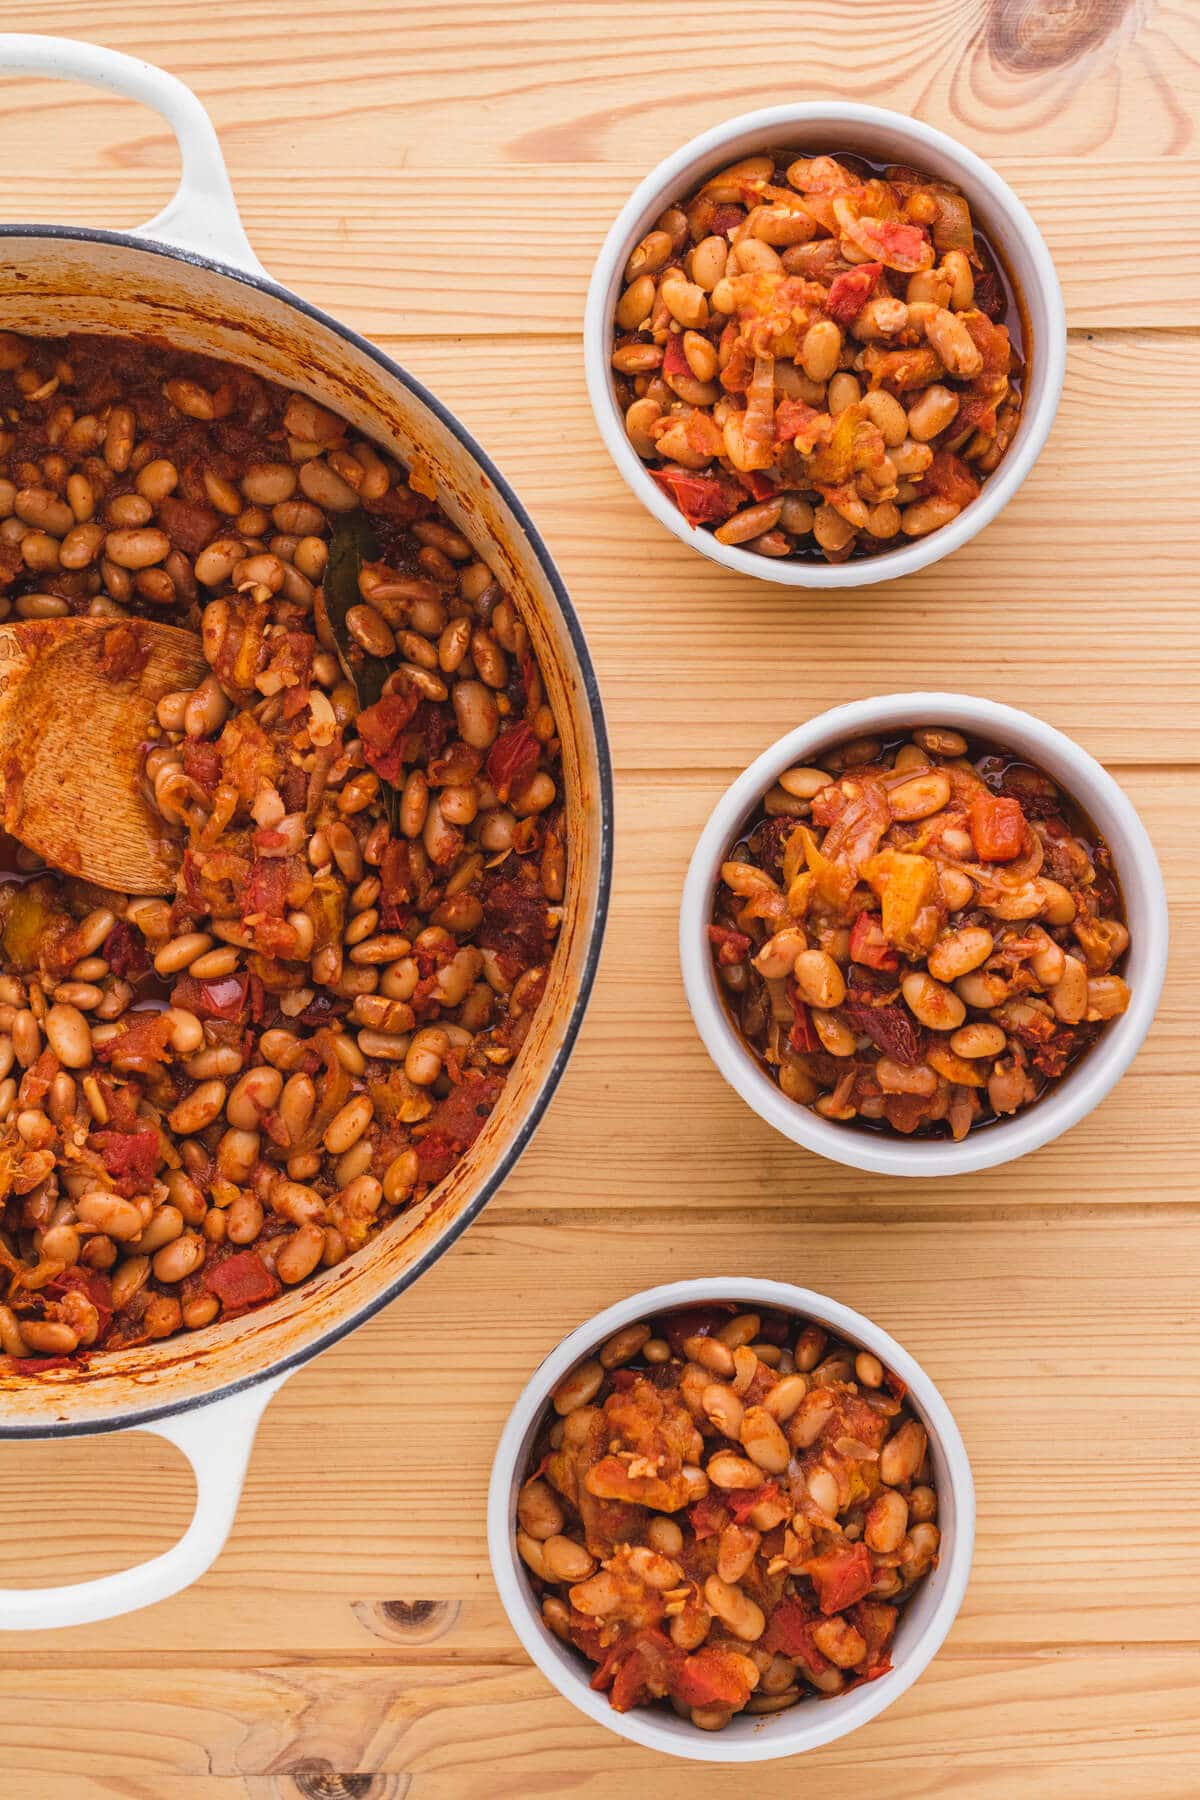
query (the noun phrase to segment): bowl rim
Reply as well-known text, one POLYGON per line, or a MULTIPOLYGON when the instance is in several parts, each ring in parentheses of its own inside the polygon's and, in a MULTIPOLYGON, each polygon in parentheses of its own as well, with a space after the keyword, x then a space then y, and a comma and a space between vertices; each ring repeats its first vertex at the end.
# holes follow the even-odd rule
POLYGON ((0 1415, 0 1440, 66 1438, 105 1434, 195 1411, 296 1371, 391 1304, 450 1250, 499 1190, 527 1148, 560 1084, 590 1001, 603 947, 612 892, 615 812, 613 762, 600 686, 583 626, 555 560, 524 502, 484 447, 450 407, 406 367, 361 332, 274 279, 195 250, 115 229, 0 221, 0 245, 10 238, 98 244, 209 271, 290 307, 349 345, 421 403, 456 439, 504 501, 542 574, 559 611, 578 666, 580 705, 588 717, 596 749, 597 853, 594 908, 576 990, 564 1019, 559 1040, 525 1118, 513 1132, 477 1192, 446 1229, 376 1294, 369 1295, 308 1339, 241 1375, 218 1378, 199 1392, 159 1403, 141 1394, 130 1380, 127 1404, 112 1413, 75 1419, 58 1417, 53 1389, 46 1390, 46 1418, 13 1422, 0 1415))
POLYGON ((914 692, 871 697, 821 712, 770 744, 721 794, 701 832, 689 864, 680 905, 680 959, 687 998, 698 1031, 719 1072, 757 1114, 792 1141, 831 1161, 877 1174, 922 1177, 962 1175, 1002 1164, 1043 1146, 1075 1124, 1103 1100, 1137 1054, 1153 1020, 1164 980, 1169 942, 1169 923, 1163 879, 1151 840, 1134 807, 1112 775, 1073 739, 1031 714, 999 702, 948 692, 914 692), (1030 744, 1038 758, 1072 771, 1062 785, 1083 805, 1105 839, 1122 838, 1134 852, 1116 865, 1128 914, 1143 910, 1137 953, 1145 959, 1126 1012, 1112 1022, 1074 1069, 1031 1107, 954 1143, 853 1132, 788 1099, 758 1065, 733 1026, 719 996, 706 937, 717 868, 736 831, 782 770, 840 742, 880 728, 908 726, 921 719, 962 728, 1000 744, 1030 744))
POLYGON ((803 588, 853 588, 896 579, 927 567, 960 548, 991 523, 1020 487, 1043 449, 1057 411, 1066 364, 1066 316, 1058 276, 1041 231, 1017 194, 987 161, 946 132, 895 110, 835 98, 770 107, 740 114, 699 134, 662 160, 638 185, 607 232, 589 281, 583 335, 587 387, 599 431, 622 477, 647 510, 683 543, 731 571, 784 586, 803 588), (678 197, 702 163, 732 138, 751 132, 834 121, 849 128, 862 124, 894 132, 906 148, 931 148, 956 164, 966 180, 984 190, 1004 230, 995 233, 1004 249, 1010 237, 1019 238, 1037 276, 1021 290, 1031 315, 1035 293, 1046 314, 1036 327, 1033 360, 1039 366, 1042 385, 1035 406, 1025 406, 1015 442, 975 499, 948 525, 897 549, 840 564, 772 559, 718 542, 711 532, 691 526, 654 484, 628 439, 613 390, 609 354, 611 331, 610 285, 648 211, 678 197))
POLYGON ((528 1655, 559 1693, 595 1722, 641 1746, 690 1760, 719 1763, 760 1763, 788 1756, 837 1740, 879 1715, 912 1685, 940 1649, 960 1608, 969 1577, 974 1548, 975 1496, 971 1465, 958 1425, 940 1390, 917 1360, 882 1327, 842 1302, 796 1284, 769 1279, 726 1276, 676 1281, 641 1290, 607 1307, 560 1339, 533 1371, 508 1416, 495 1453, 487 1500, 487 1536, 492 1569, 504 1611, 528 1655), (512 1497, 528 1435, 561 1377, 622 1324, 668 1308, 722 1299, 737 1299, 780 1308, 818 1320, 878 1355, 906 1381, 914 1406, 945 1461, 953 1503, 953 1531, 937 1566, 944 1585, 921 1635, 888 1674, 841 1697, 836 1713, 821 1705, 798 1707, 745 1737, 667 1729, 648 1708, 617 1714, 604 1695, 591 1690, 584 1670, 570 1671, 536 1610, 515 1544, 512 1497), (794 1716, 799 1722, 785 1729, 780 1721, 794 1716))

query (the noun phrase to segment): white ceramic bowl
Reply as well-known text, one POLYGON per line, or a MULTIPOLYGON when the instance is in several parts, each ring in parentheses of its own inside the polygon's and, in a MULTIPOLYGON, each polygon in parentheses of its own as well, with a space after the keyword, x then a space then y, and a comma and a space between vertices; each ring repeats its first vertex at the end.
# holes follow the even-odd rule
POLYGON ((488 1539, 493 1571, 506 1612, 528 1654, 557 1689, 592 1720, 648 1748, 707 1762, 752 1763, 793 1755, 838 1739, 880 1714, 916 1680, 939 1649, 959 1609, 967 1583, 974 1545, 975 1501, 971 1469, 962 1439, 948 1406, 925 1371, 881 1328, 841 1303, 791 1283, 729 1277, 676 1282, 646 1290, 611 1306, 567 1336, 538 1367, 513 1409, 498 1446, 489 1490, 488 1539), (840 1697, 807 1699, 782 1714, 736 1717, 720 1733, 703 1732, 664 1707, 615 1712, 606 1695, 590 1689, 591 1665, 545 1627, 528 1575, 515 1547, 515 1497, 526 1473, 532 1444, 554 1388, 568 1371, 624 1324, 670 1310, 720 1300, 785 1309, 817 1322, 876 1355, 908 1384, 908 1400, 928 1431, 942 1537, 938 1565, 901 1612, 889 1673, 840 1697))
POLYGON ((680 950, 686 992, 697 1027, 718 1069, 751 1107, 785 1136, 831 1160, 879 1174, 929 1177, 962 1174, 1012 1160, 1048 1142, 1078 1122, 1103 1099, 1135 1056, 1150 1026, 1162 988, 1168 948, 1168 916, 1161 874, 1149 836, 1123 790, 1095 759, 1060 732, 1023 711, 984 699, 945 693, 913 693, 867 699, 833 709, 796 728, 765 750, 720 798, 700 836, 686 876, 681 909, 680 950), (1077 1065, 1030 1108, 971 1133, 959 1143, 904 1138, 827 1121, 784 1095, 740 1038, 723 1004, 706 935, 719 868, 744 824, 781 772, 794 765, 820 765, 821 752, 854 738, 923 725, 944 725, 1026 754, 1080 804, 1111 848, 1124 899, 1131 938, 1124 975, 1133 993, 1128 1011, 1111 1021, 1077 1065))
POLYGON ((847 101, 825 100, 771 108, 738 116, 698 136, 662 162, 636 189, 606 236, 590 284, 584 326, 585 361, 590 396, 600 431, 623 477, 651 514, 683 541, 729 570, 795 587, 857 587, 910 574, 942 558, 972 539, 1012 499, 1043 447, 1055 416, 1065 367, 1067 325, 1055 267, 1037 225, 1010 187, 977 155, 941 131, 899 113, 847 101), (902 162, 958 185, 970 203, 973 219, 1002 253, 1025 302, 1029 330, 1027 382, 1020 425, 1008 453, 972 503, 946 527, 894 550, 840 564, 776 559, 719 543, 710 531, 692 526, 655 484, 627 437, 611 371, 613 313, 629 253, 666 207, 691 194, 711 173, 743 156, 781 146, 801 150, 859 153, 873 160, 902 162))

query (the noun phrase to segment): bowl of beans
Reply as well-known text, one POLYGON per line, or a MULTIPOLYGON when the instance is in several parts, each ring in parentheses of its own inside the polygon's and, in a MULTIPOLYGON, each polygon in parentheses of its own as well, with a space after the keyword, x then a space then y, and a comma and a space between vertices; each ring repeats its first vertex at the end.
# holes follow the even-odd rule
POLYGON ((645 1746, 700 1760, 750 1762, 790 1755, 840 1737, 880 1713, 918 1677, 942 1643, 963 1598, 973 1549, 974 1499, 969 1461, 950 1411, 927 1374, 878 1326, 837 1302, 788 1283, 731 1279, 676 1282, 624 1299, 569 1335, 540 1366, 515 1407, 498 1448, 489 1497, 489 1547, 501 1597, 525 1649, 560 1692, 594 1720, 645 1746))
POLYGON ((696 846, 681 909, 681 956, 689 1003, 707 1048, 726 1080, 777 1130, 830 1159, 883 1174, 960 1174, 1012 1159, 1050 1141, 1096 1107, 1134 1057, 1151 1023, 1163 981, 1168 939, 1165 893, 1152 845, 1129 800, 1105 769, 1061 733, 1017 709, 959 695, 917 694, 854 703, 813 719, 766 750, 724 794, 696 846))
POLYGON ((608 234, 591 281, 584 332, 589 390, 600 431, 624 478, 653 515, 684 541, 729 569, 792 586, 851 587, 908 574, 962 546, 1000 512, 1031 468, 1053 424, 1065 364, 1065 319, 1055 269, 1037 227, 1012 190, 974 153, 921 122, 866 105, 820 102, 763 110, 715 127, 665 160, 637 189, 608 234))

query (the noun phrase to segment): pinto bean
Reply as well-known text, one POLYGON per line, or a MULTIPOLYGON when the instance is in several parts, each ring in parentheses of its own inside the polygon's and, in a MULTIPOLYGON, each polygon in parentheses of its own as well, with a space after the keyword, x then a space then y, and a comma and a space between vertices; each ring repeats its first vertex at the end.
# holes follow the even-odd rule
POLYGON ((321 1259, 325 1246, 325 1233, 315 1222, 307 1221, 298 1226, 294 1234, 286 1239, 275 1257, 275 1271, 286 1285, 294 1285, 306 1279, 314 1270, 321 1259))
POLYGON ((923 972, 918 971, 905 975, 901 982, 901 991, 907 1005, 921 1023, 934 1030, 951 1031, 961 1025, 966 1015, 965 1004, 956 992, 923 972))
POLYGON ((589 1404, 599 1391, 606 1371, 597 1359, 585 1359, 567 1375, 554 1391, 552 1399, 556 1413, 563 1416, 589 1404))
POLYGON ((718 1451, 707 1463, 705 1471, 712 1485, 725 1489, 756 1488, 762 1484, 763 1472, 758 1463, 746 1457, 741 1457, 730 1451, 718 1451))
POLYGON ((837 962, 825 950, 807 949, 797 955, 794 965, 794 978, 802 999, 810 1006, 827 1009, 839 1006, 846 997, 845 979, 837 962))
POLYGON ((870 1549, 889 1555, 899 1548, 908 1530, 909 1507, 905 1497, 893 1488, 882 1492, 868 1510, 864 1526, 864 1539, 870 1549))
POLYGON ((539 1477, 526 1482, 518 1494, 517 1513, 522 1529, 531 1537, 542 1543, 563 1532, 564 1513, 556 1495, 547 1482, 539 1477))
POLYGON ((949 983, 977 968, 988 959, 994 948, 993 934, 984 927, 965 926, 941 938, 930 951, 927 960, 928 971, 940 982, 949 983))
POLYGON ((596 1566, 595 1561, 582 1544, 562 1534, 556 1534, 542 1543, 542 1559, 549 1579, 564 1582, 577 1582, 583 1580, 593 1572, 596 1566))
POLYGON ((908 1419, 901 1424, 884 1446, 880 1454, 879 1471, 881 1480, 891 1487, 900 1486, 913 1479, 925 1455, 927 1439, 925 1430, 916 1420, 908 1419))
POLYGON ((223 1080, 211 1079, 203 1081, 168 1113, 167 1122, 171 1130, 183 1136, 197 1133, 213 1122, 224 1108, 226 1101, 226 1088, 223 1080))
POLYGON ((641 1321, 622 1328, 605 1342, 598 1352, 598 1358, 603 1368, 610 1369, 621 1366, 631 1360, 643 1346, 651 1335, 649 1326, 641 1321))
POLYGON ((709 1608, 732 1635, 746 1642, 756 1642, 766 1630, 766 1619, 761 1608, 739 1587, 721 1579, 720 1575, 710 1575, 704 1583, 704 1597, 709 1608))
POLYGON ((711 1383, 704 1388, 701 1395, 701 1405, 707 1418, 721 1434, 736 1441, 740 1436, 743 1417, 743 1406, 741 1400, 728 1386, 718 1382, 711 1383))

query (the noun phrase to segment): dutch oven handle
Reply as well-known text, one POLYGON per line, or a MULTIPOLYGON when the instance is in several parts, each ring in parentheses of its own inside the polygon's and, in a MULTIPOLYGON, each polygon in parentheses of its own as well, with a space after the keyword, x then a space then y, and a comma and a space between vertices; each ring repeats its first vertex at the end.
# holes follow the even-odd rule
POLYGON ((110 48, 76 40, 36 34, 0 33, 0 75, 33 75, 76 80, 139 101, 157 111, 170 126, 178 142, 182 165, 179 185, 170 203, 153 219, 133 233, 225 262, 254 275, 266 274, 243 230, 215 129, 202 103, 186 85, 165 70, 110 48))
POLYGON ((135 1427, 159 1436, 176 1445, 190 1461, 198 1492, 193 1517, 184 1537, 168 1551, 143 1564, 79 1584, 39 1589, 0 1589, 0 1630, 35 1630, 99 1622, 140 1609, 175 1594, 194 1582, 210 1567, 222 1549, 233 1522, 257 1428, 266 1406, 287 1377, 275 1376, 250 1389, 174 1417, 135 1427))
MULTIPOLYGON (((190 1461, 198 1485, 195 1510, 186 1534, 172 1549, 141 1565, 80 1584, 44 1589, 0 1590, 0 1630, 31 1630, 97 1622, 128 1613, 179 1592, 205 1572, 218 1555, 232 1526, 255 1434, 263 1410, 284 1379, 276 1376, 246 1391, 171 1418, 138 1427, 174 1443, 190 1461)), ((143 103, 157 111, 171 127, 181 152, 181 182, 167 207, 133 233, 220 260, 255 276, 265 273, 244 233, 213 124, 197 97, 179 79, 150 64, 100 45, 36 34, 0 33, 0 74, 71 78, 143 103)))

